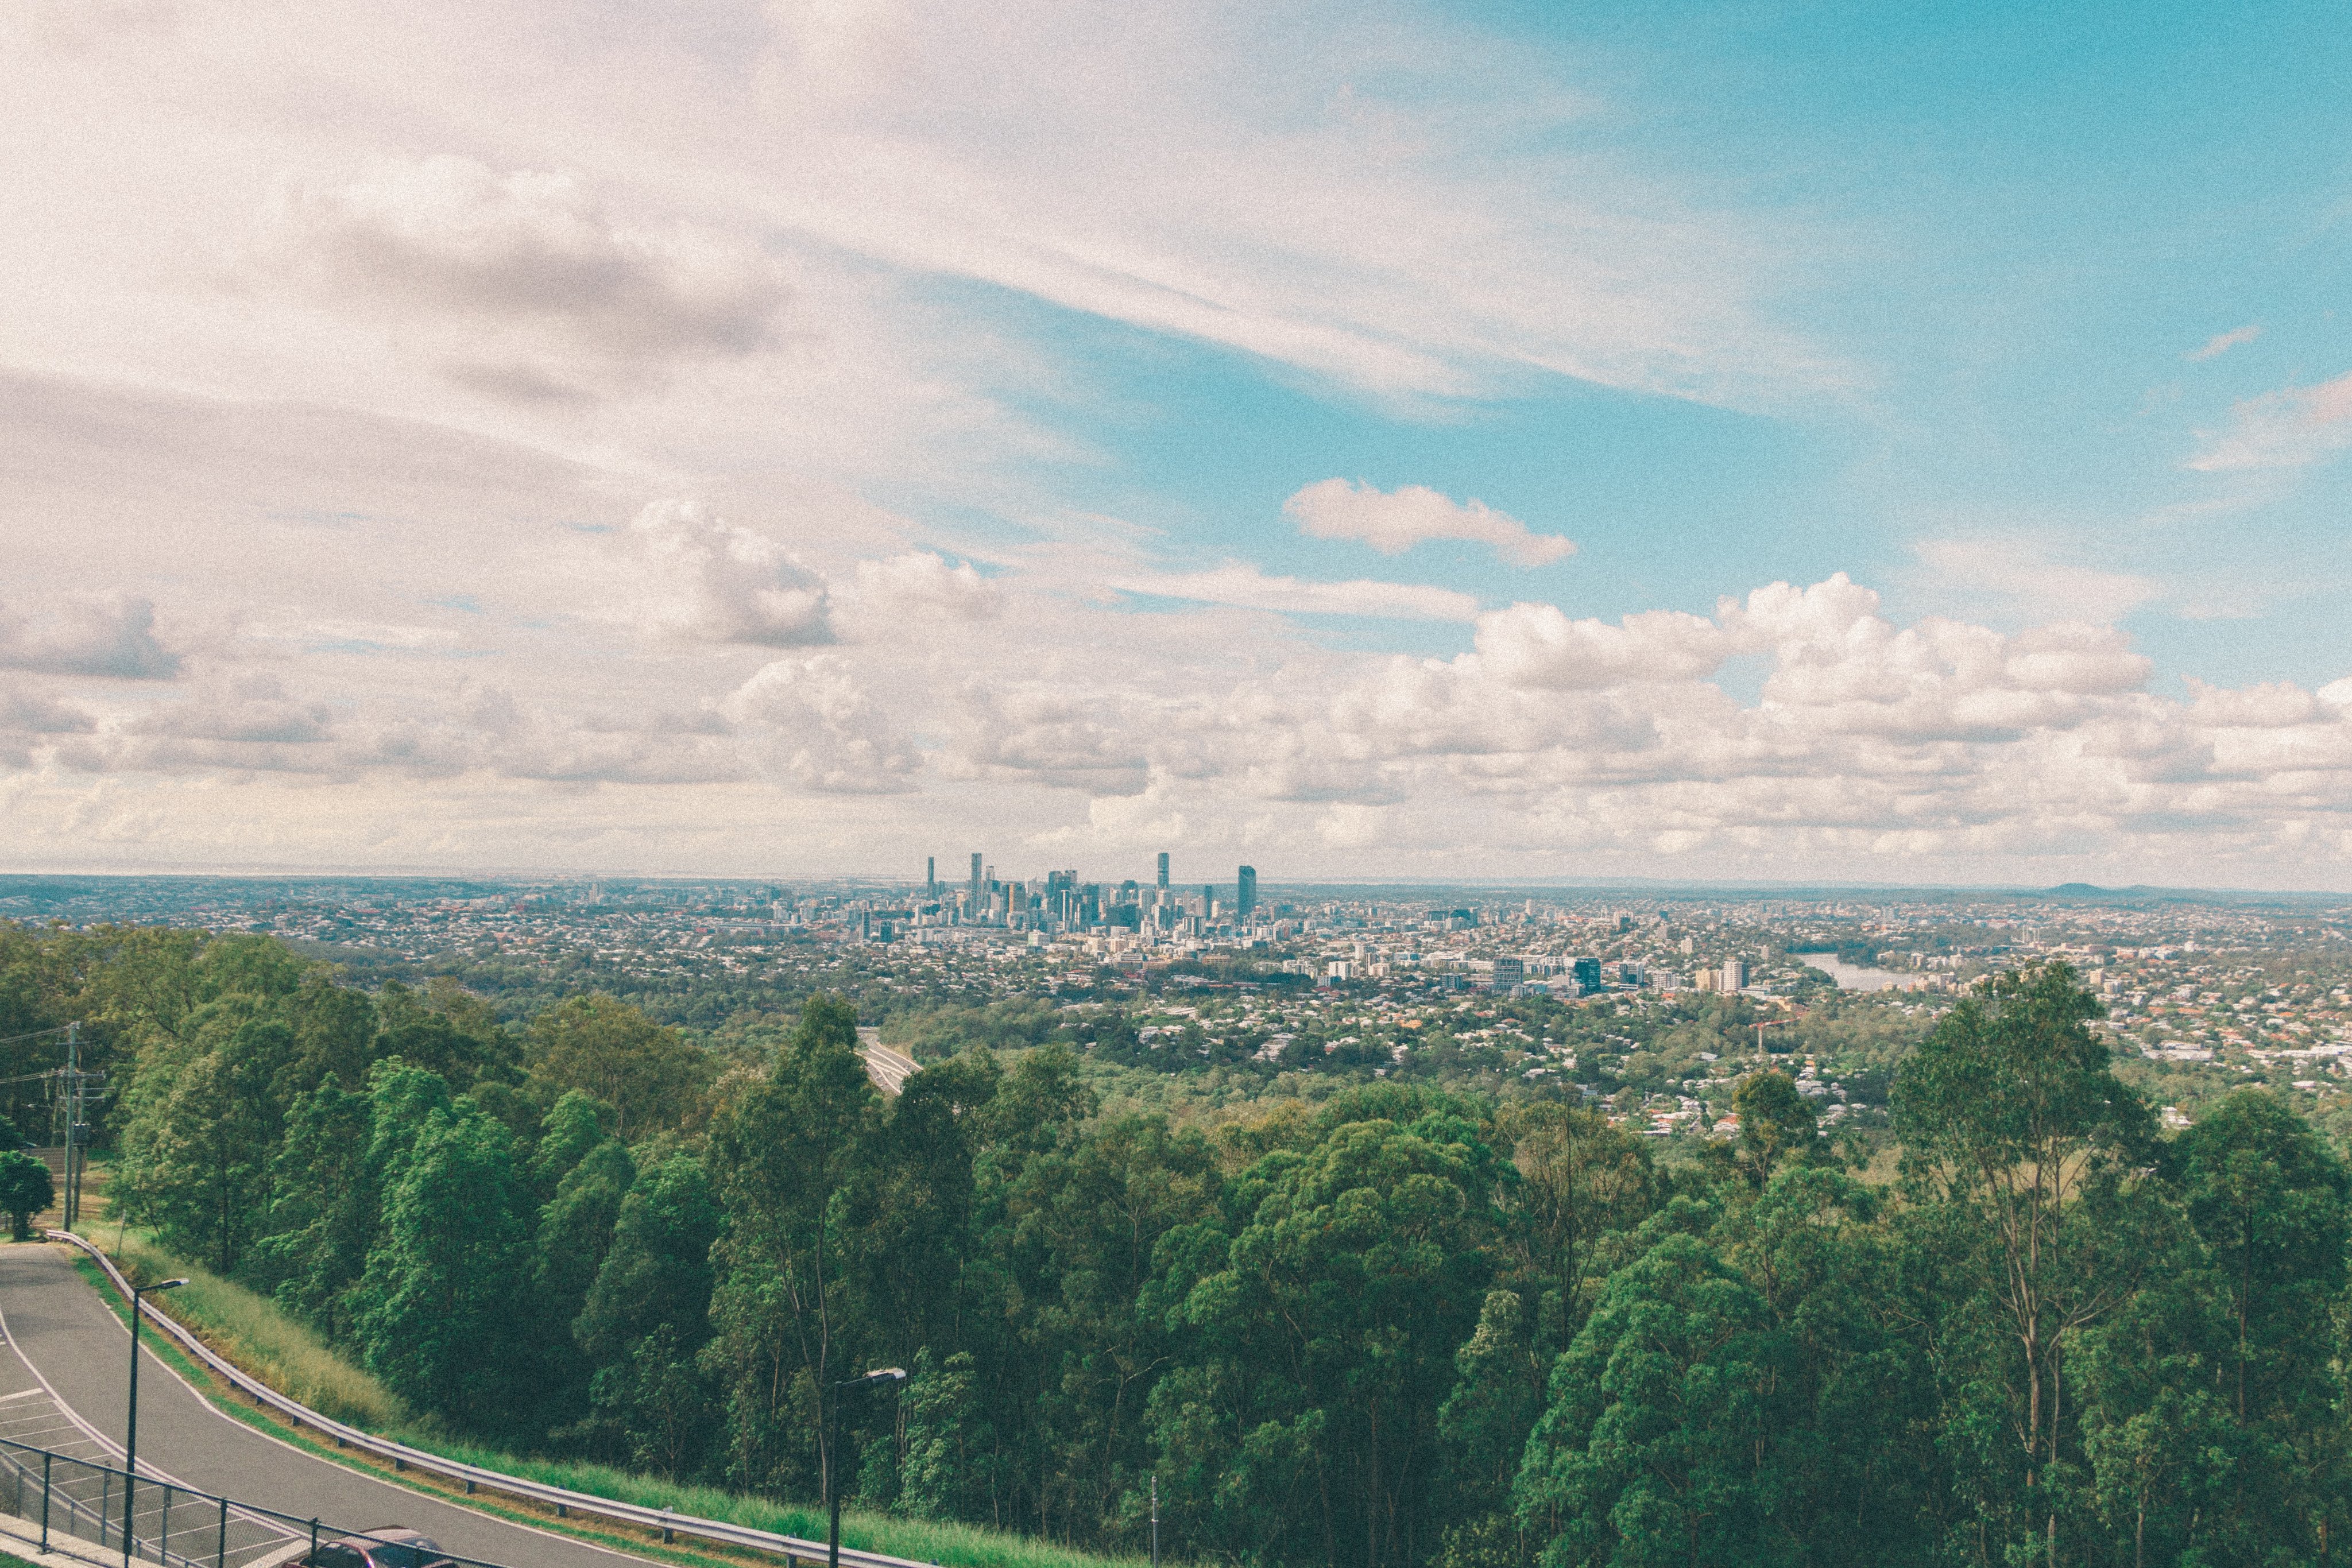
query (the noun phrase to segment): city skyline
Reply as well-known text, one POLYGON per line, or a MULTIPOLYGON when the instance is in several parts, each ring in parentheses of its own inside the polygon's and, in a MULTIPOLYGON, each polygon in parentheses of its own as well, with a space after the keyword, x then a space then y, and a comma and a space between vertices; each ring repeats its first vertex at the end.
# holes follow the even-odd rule
POLYGON ((1055 5, 773 8, 735 0, 662 12, 159 5, 23 7, 0 20, 0 133, 23 180, 0 270, 16 307, 0 320, 0 871, 379 870, 750 877, 875 873, 919 841, 994 843, 1001 865, 1263 865, 1285 878, 2352 889, 2352 316, 2345 316, 2348 40, 2329 7, 2269 7, 2260 26, 2193 7, 1744 14, 1697 3, 1589 16, 1534 7, 1188 5, 1141 16, 1055 5))

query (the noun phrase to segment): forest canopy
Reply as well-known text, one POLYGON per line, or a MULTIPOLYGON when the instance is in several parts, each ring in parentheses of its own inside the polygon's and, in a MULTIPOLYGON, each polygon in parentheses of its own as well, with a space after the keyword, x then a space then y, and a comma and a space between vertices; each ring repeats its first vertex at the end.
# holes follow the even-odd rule
POLYGON ((1785 1077, 1760 1071, 1739 1086, 1738 1134, 1683 1158, 1563 1098, 1498 1099, 1390 1081, 1349 1086, 1317 1104, 1267 1099, 1213 1121, 1100 1110, 1074 1049, 1035 1009, 923 1021, 924 1070, 886 1098, 863 1072, 850 1004, 815 997, 760 1051, 720 1056, 602 994, 561 998, 516 1029, 455 985, 361 990, 264 938, 135 931, 0 934, 0 1035, 74 1019, 110 1082, 115 1192, 170 1245, 274 1297, 453 1434, 801 1500, 817 1496, 829 1466, 864 1506, 1019 1529, 1085 1547, 1138 1548, 1156 1480, 1164 1549, 1178 1558, 1354 1568, 1567 1568, 1586 1564, 2322 1563, 2341 1548, 2352 1475, 2344 1378, 2351 1180, 2341 1155, 2281 1097, 2248 1089, 2169 1135, 2113 1072, 2092 998, 2063 965, 2009 974, 1967 996, 1896 1065, 1893 1159, 1833 1151, 1785 1077), (914 1370, 904 1394, 846 1409, 839 1453, 827 1452, 818 1391, 876 1364, 914 1370))

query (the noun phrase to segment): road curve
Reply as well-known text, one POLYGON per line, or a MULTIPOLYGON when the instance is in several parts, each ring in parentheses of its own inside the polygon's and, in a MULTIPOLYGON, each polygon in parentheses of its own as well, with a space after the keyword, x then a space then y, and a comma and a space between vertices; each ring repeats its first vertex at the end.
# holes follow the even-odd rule
POLYGON ((921 1069, 910 1056, 880 1043, 878 1027, 860 1027, 857 1031, 861 1051, 868 1076, 887 1093, 896 1094, 901 1091, 906 1079, 921 1069))
MULTIPOLYGON (((146 1349, 140 1381, 140 1473, 154 1469, 186 1486, 347 1530, 398 1524, 422 1530, 456 1555, 517 1568, 624 1568, 647 1560, 477 1512, 303 1452, 221 1413, 146 1349)), ((122 1442, 129 1375, 129 1331, 72 1266, 63 1245, 0 1245, 0 1328, 10 1346, 0 1357, 19 1361, 60 1404, 119 1455, 122 1442)))

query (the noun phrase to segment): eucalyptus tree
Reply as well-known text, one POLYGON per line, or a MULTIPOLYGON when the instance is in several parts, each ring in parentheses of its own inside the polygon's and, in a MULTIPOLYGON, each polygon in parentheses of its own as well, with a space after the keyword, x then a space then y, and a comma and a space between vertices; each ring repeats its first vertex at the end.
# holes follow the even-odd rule
POLYGON ((2147 1107, 2114 1076, 2109 1049, 2085 1027, 2103 1009, 2063 963, 1998 976, 1961 1000, 1927 1036, 1897 1075, 1892 1103, 1914 1197, 1951 1211, 1958 1242, 1945 1266, 1981 1294, 2011 1349, 2001 1378, 2014 1396, 2009 1416, 2012 1452, 2021 1470, 2023 1526, 2041 1534, 2043 1553, 2056 1563, 2063 1498, 2052 1472, 2065 1462, 2064 1345, 2126 1300, 2145 1260, 2114 1245, 2152 1143, 2147 1107))

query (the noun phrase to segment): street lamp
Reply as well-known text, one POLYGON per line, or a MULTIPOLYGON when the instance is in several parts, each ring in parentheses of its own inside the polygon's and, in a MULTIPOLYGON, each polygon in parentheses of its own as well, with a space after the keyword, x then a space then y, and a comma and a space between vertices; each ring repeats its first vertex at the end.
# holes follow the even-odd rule
POLYGON ((840 1456, 837 1436, 839 1406, 842 1394, 865 1388, 900 1385, 908 1381, 908 1374, 902 1368, 891 1367, 870 1371, 862 1376, 834 1384, 828 1413, 824 1475, 828 1511, 828 1545, 827 1568, 839 1568, 840 1498, 838 1481, 840 1456))
POLYGON ((132 1496, 135 1481, 141 1302, 144 1295, 179 1288, 190 1282, 185 1278, 169 1280, 134 1289, 131 1294, 131 1353, 126 1438, 123 1537, 123 1563, 129 1568, 133 1552, 133 1526, 132 1496))

